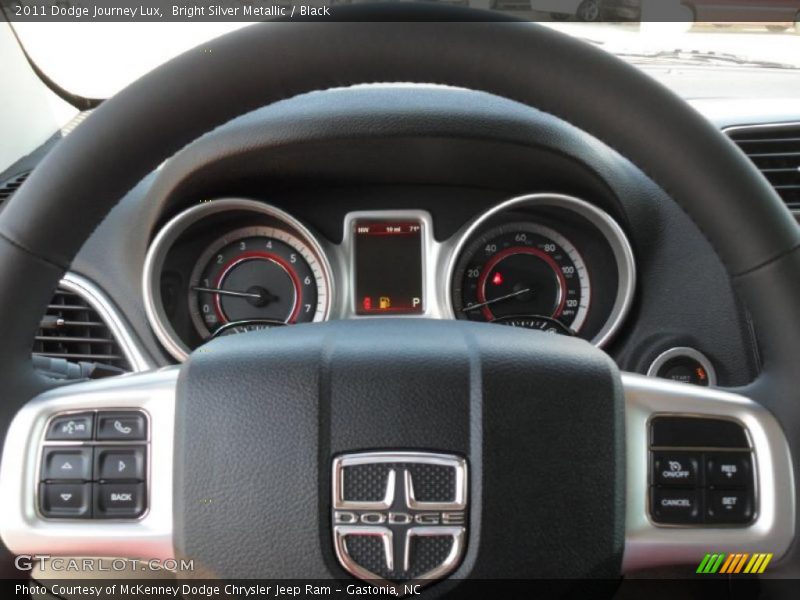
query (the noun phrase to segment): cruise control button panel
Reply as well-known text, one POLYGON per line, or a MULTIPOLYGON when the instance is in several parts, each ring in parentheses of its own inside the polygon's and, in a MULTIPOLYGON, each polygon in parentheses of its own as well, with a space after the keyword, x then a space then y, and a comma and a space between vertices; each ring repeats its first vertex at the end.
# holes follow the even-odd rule
POLYGON ((144 412, 129 410, 124 411, 102 410, 77 414, 62 414, 52 417, 47 427, 39 464, 38 509, 43 517, 61 519, 135 519, 144 514, 147 504, 148 419, 144 412))
POLYGON ((652 521, 657 524, 712 527, 723 526, 745 526, 751 522, 756 512, 755 456, 749 445, 749 438, 743 426, 732 421, 701 417, 680 417, 658 416, 651 425, 650 454, 650 477, 649 510, 652 521))

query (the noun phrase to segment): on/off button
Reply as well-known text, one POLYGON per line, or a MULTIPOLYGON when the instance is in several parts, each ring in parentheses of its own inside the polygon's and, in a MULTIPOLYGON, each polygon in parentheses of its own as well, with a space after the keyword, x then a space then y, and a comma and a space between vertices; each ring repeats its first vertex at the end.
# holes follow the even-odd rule
POLYGON ((658 485, 671 486, 694 486, 698 484, 699 480, 699 475, 698 471, 700 463, 700 457, 696 455, 684 453, 669 453, 655 452, 653 458, 653 475, 654 483, 658 485))

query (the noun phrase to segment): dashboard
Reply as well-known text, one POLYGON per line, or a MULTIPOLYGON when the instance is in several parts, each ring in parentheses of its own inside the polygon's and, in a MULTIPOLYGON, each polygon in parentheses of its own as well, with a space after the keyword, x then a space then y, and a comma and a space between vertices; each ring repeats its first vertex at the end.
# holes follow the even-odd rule
MULTIPOLYGON (((719 257, 687 215, 648 176, 609 147, 550 115, 466 90, 336 90, 303 97, 245 115, 197 140, 159 167, 124 198, 85 245, 72 267, 109 294, 109 305, 120 308, 126 334, 140 341, 155 366, 179 362, 198 351, 192 368, 203 369, 203 345, 217 337, 230 337, 221 346, 242 342, 235 362, 252 361, 256 372, 282 373, 283 369, 264 367, 264 356, 282 357, 270 349, 270 334, 297 349, 308 334, 327 330, 306 325, 329 320, 394 318, 389 327, 399 339, 411 319, 457 319, 481 322, 501 340, 512 326, 541 341, 543 363, 571 335, 604 349, 621 369, 709 385, 735 385, 749 381, 759 362, 758 343, 719 257)), ((698 519, 730 525, 763 515, 771 487, 745 480, 740 504, 751 506, 733 520, 713 512, 698 519)), ((567 405, 580 383, 556 371, 557 381, 566 384, 541 407, 567 405)), ((645 482, 632 505, 657 507, 661 490, 645 482)), ((663 446, 650 438, 655 454, 644 452, 639 460, 666 460, 665 452, 701 444, 663 446)), ((648 448, 649 415, 628 431, 642 448, 648 448)), ((748 440, 736 446, 746 473, 758 472, 748 440)), ((506 363, 490 376, 504 385, 517 357, 504 353, 506 363)), ((652 508, 652 520, 668 526, 689 524, 652 508)), ((684 415, 690 412, 676 398, 664 397, 663 406, 684 415)), ((216 377, 206 369, 206 381, 216 380, 222 390, 236 371, 216 377)), ((598 394, 596 388, 582 386, 589 407, 598 394)), ((363 390, 371 391, 379 375, 368 372, 363 390)), ((701 544, 705 533, 686 528, 701 544)), ((376 402, 402 407, 379 394, 376 402)), ((712 396, 698 393, 697 402, 712 402, 712 396)), ((216 405, 226 396, 208 393, 216 405)), ((447 371, 431 367, 435 379, 447 371)))
POLYGON ((179 361, 208 339, 248 331, 338 318, 421 317, 471 320, 581 337, 602 347, 618 330, 630 308, 637 279, 633 251, 624 231, 610 215, 582 199, 561 194, 537 193, 509 199, 480 214, 447 239, 436 239, 434 218, 425 210, 381 210, 348 212, 343 218, 341 244, 325 238, 289 213, 267 203, 243 198, 220 198, 204 201, 179 213, 159 231, 148 251, 144 269, 143 290, 149 321, 164 347, 179 361))

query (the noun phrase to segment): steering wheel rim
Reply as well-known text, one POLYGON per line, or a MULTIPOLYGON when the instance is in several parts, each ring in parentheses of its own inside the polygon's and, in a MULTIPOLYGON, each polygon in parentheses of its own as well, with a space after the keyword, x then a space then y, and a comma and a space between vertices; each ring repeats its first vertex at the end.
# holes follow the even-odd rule
MULTIPOLYGON (((800 381, 792 359, 800 353, 800 324, 793 313, 800 304, 800 231, 780 198, 740 151, 723 135, 683 101, 639 71, 607 53, 541 26, 525 23, 285 23, 256 24, 183 54, 147 75, 107 102, 47 156, 0 216, 0 311, 18 316, 0 342, 6 417, 51 383, 36 375, 29 361, 30 342, 53 289, 86 238, 125 192, 171 154, 203 133, 249 110, 309 91, 374 82, 401 81, 452 85, 490 92, 548 112, 592 134, 635 164, 661 187, 689 214, 719 255, 752 316, 765 361, 761 375, 745 391, 771 409, 787 432, 800 429, 798 408, 785 401, 800 381), (21 298, 27 311, 18 313, 21 298), (253 56, 270 58, 254 63, 253 56)), ((402 11, 424 20, 433 14, 428 6, 402 11)), ((359 19, 359 9, 339 12, 341 18, 359 19)), ((797 456, 797 435, 789 435, 793 452, 797 456)))

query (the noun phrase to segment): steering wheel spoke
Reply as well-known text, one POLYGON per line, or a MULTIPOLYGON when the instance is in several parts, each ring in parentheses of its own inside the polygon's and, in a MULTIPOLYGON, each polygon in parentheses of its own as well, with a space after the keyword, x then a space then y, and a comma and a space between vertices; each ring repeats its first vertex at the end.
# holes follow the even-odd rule
POLYGON ((791 456, 786 437, 776 419, 761 405, 741 395, 713 388, 705 388, 627 373, 622 376, 625 400, 626 446, 626 538, 623 569, 626 573, 642 568, 700 562, 706 552, 725 552, 772 553, 775 561, 789 548, 795 532, 795 503, 791 456))
MULTIPOLYGON (((162 560, 175 557, 173 534, 173 448, 178 367, 147 373, 73 385, 49 391, 30 401, 17 415, 8 433, 0 479, 3 540, 14 553, 76 556, 107 556, 162 560), (119 444, 121 448, 136 443, 100 441, 100 415, 115 415, 140 412, 146 416, 147 436, 139 444, 146 449, 145 506, 140 518, 51 518, 43 513, 41 495, 45 449, 77 450, 119 444), (51 440, 54 425, 70 416, 92 415, 94 433, 89 440, 51 440)), ((795 516, 791 458, 787 441, 776 419, 760 405, 743 396, 731 392, 676 383, 627 373, 622 375, 625 401, 626 455, 626 508, 623 571, 698 562, 706 552, 771 553, 776 561, 788 549, 793 537, 795 516), (708 461, 716 457, 750 457, 750 480, 735 479, 731 485, 717 484, 708 461), (734 499, 749 497, 750 507, 738 524, 713 515, 713 498, 728 489, 734 499), (674 475, 674 481, 665 480, 655 471, 658 456, 686 462, 680 466, 668 462, 659 466, 674 475), (722 431, 733 432, 739 427, 743 436, 720 442, 712 424, 725 423, 722 431), (659 497, 674 503, 666 519, 655 514, 659 497), (696 506, 681 513, 683 497, 695 498, 696 506), (693 419, 698 426, 682 431, 680 423, 693 419), (706 436, 693 442, 691 438, 706 431, 706 436), (657 432, 659 421, 667 426, 657 432), (657 489, 667 493, 656 498, 657 489)), ((96 511, 96 498, 89 506, 96 511)))
POLYGON ((175 399, 178 368, 168 369, 60 387, 37 396, 18 412, 10 427, 5 443, 0 481, 0 512, 3 516, 1 533, 4 543, 14 553, 74 556, 105 556, 164 560, 173 557, 172 520, 173 446, 175 399))

